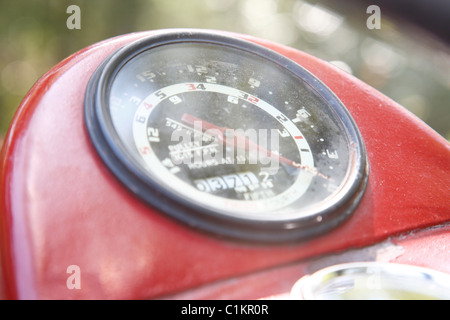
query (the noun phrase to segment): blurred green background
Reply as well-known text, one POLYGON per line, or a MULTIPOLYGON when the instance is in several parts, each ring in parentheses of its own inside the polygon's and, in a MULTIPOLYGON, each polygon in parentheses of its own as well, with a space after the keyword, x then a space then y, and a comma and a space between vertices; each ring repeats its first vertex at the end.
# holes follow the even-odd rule
POLYGON ((385 15, 381 6, 381 29, 369 30, 366 26, 366 21, 370 15, 366 13, 367 6, 358 1, 308 0, 32 0, 0 0, 0 145, 14 114, 23 97, 36 80, 62 59, 87 46, 107 38, 136 31, 180 27, 219 29, 254 35, 291 46, 331 62, 376 88, 407 108, 421 118, 444 137, 450 140, 450 57, 448 47, 421 30, 385 15), (81 8, 81 30, 69 30, 65 24, 70 15, 65 10, 73 3, 81 8))

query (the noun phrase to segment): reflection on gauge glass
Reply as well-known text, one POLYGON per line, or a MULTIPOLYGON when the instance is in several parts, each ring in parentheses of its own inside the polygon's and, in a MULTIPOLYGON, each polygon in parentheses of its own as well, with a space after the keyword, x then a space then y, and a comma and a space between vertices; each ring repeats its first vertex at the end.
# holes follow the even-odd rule
POLYGON ((179 220, 201 229, 221 235, 249 240, 282 241, 304 238, 332 228, 348 216, 357 203, 363 191, 367 175, 364 147, 356 126, 343 105, 322 83, 300 66, 272 51, 250 42, 216 34, 199 32, 169 32, 139 40, 117 51, 99 67, 91 80, 86 97, 86 122, 96 149, 111 170, 130 190, 150 205, 179 220))

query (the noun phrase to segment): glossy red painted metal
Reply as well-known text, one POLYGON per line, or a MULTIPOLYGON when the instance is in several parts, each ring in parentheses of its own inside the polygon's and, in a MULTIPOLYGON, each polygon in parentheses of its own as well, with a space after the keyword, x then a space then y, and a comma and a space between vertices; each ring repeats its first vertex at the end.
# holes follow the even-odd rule
POLYGON ((450 251, 448 247, 450 240, 450 223, 405 233, 367 247, 356 249, 350 249, 344 252, 317 257, 269 269, 255 272, 230 279, 224 280, 176 294, 163 297, 165 299, 193 300, 198 299, 291 299, 290 292, 295 282, 305 275, 309 275, 323 268, 334 265, 355 262, 369 262, 391 263, 411 265, 427 268, 446 273, 450 273, 450 251))
MULTIPOLYGON (((157 298, 215 282, 260 272, 318 256, 374 244, 401 233, 437 225, 450 221, 450 147, 448 142, 406 110, 364 83, 323 61, 288 47, 242 35, 231 34, 271 48, 299 63, 329 86, 347 107, 358 125, 366 145, 371 169, 367 189, 360 204, 351 218, 338 228, 323 236, 296 244, 269 246, 240 243, 213 237, 182 225, 140 202, 118 182, 96 154, 83 123, 83 100, 87 83, 95 68, 114 50, 134 40, 159 31, 123 35, 89 47, 62 61, 37 82, 24 99, 12 124, 2 151, 0 184, 2 272, 5 298, 26 299, 126 299, 157 298), (81 268, 81 290, 69 290, 65 284, 69 275, 66 271, 71 264, 81 268)), ((279 274, 270 278, 275 282, 279 274)))

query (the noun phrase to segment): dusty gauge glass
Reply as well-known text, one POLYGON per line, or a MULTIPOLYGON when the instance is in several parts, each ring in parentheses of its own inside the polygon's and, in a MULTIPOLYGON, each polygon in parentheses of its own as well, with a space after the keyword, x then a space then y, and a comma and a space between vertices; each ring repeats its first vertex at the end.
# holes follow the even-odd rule
POLYGON ((253 43, 221 35, 199 32, 170 32, 138 40, 120 49, 102 64, 91 79, 86 96, 86 123, 94 144, 106 164, 131 191, 146 202, 178 220, 205 231, 238 239, 275 242, 302 239, 332 228, 349 215, 362 195, 367 177, 367 165, 364 146, 356 125, 343 105, 329 89, 306 70, 281 55, 253 43))

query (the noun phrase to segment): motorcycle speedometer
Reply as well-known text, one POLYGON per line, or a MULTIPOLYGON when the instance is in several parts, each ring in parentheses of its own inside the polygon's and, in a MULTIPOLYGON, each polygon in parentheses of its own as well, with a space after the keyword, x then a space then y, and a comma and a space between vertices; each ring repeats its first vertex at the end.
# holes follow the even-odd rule
POLYGON ((343 104, 323 83, 301 66, 273 51, 251 42, 215 33, 173 31, 147 37, 127 45, 111 55, 97 70, 88 85, 85 102, 87 127, 96 150, 115 176, 135 195, 160 212, 199 230, 236 239, 276 242, 303 239, 331 229, 348 217, 361 198, 368 176, 365 149, 357 127, 343 104))

